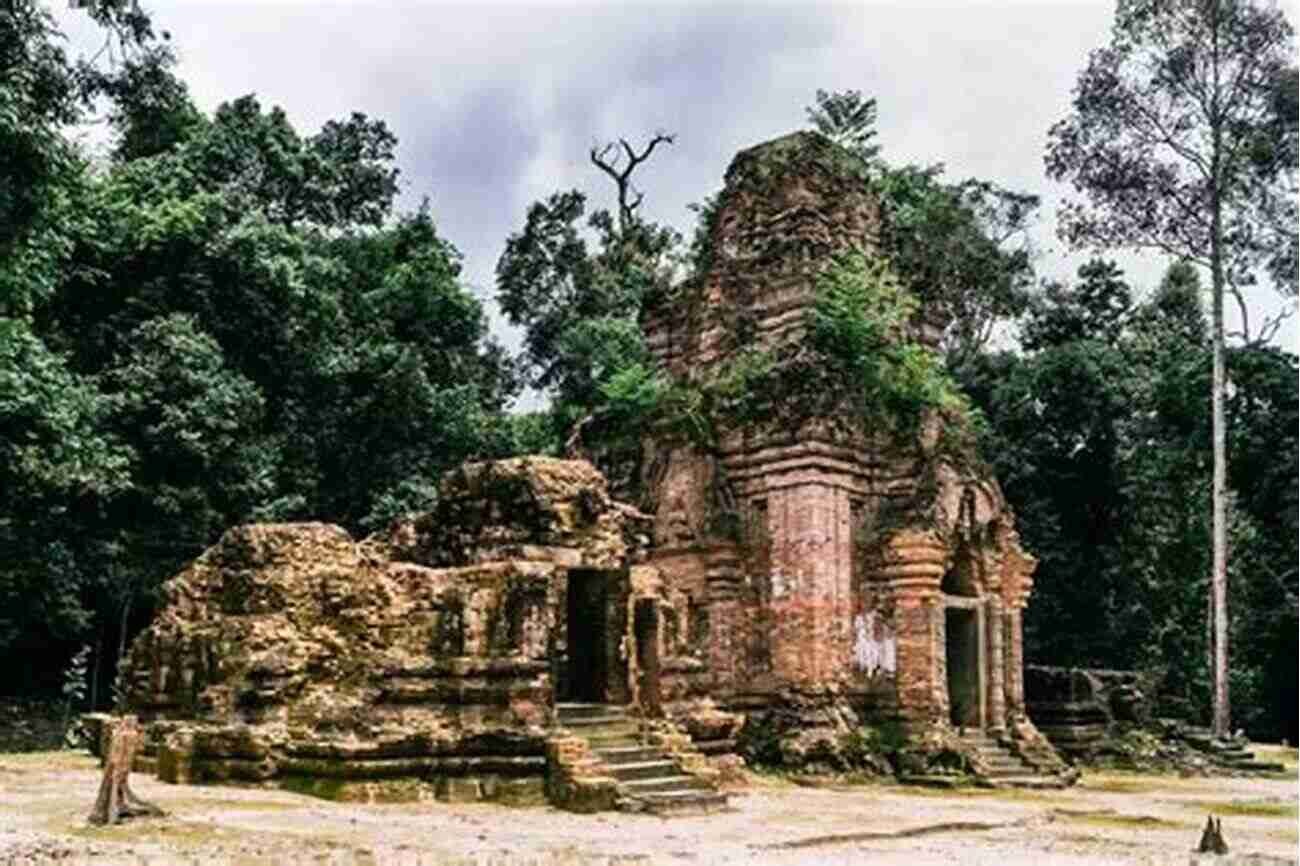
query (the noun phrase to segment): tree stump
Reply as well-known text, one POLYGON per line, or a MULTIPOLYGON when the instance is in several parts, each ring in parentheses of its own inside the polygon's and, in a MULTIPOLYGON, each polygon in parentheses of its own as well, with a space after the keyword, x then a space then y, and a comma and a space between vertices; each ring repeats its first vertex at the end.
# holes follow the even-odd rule
POLYGON ((1207 822, 1197 849, 1198 853, 1212 853, 1218 855, 1227 854, 1229 850, 1222 834, 1222 824, 1221 819, 1215 819, 1212 815, 1207 818, 1207 822))
POLYGON ((104 755, 104 771, 96 802, 88 818, 90 823, 99 825, 116 824, 126 818, 145 815, 160 816, 166 814, 160 808, 137 797, 130 788, 129 778, 134 758, 140 746, 142 733, 135 716, 126 716, 109 724, 108 745, 104 755))

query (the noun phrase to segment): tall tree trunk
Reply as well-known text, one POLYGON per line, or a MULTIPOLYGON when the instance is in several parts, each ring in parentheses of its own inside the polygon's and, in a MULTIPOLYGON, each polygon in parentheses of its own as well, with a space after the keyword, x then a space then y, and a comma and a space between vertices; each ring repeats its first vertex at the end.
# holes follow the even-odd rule
POLYGON ((1210 112, 1211 126, 1210 206, 1211 210, 1210 258, 1213 302, 1212 443, 1213 453, 1212 519, 1213 553, 1211 590, 1214 613, 1214 652, 1212 714, 1212 732, 1219 737, 1227 737, 1230 727, 1228 674, 1226 487, 1226 438, 1224 413, 1225 369, 1223 226, 1223 155, 1222 134, 1227 122, 1222 101, 1224 83, 1221 78, 1220 53, 1220 5, 1215 3, 1210 6, 1213 75, 1210 112))
POLYGON ((1212 561, 1211 592, 1213 615, 1213 662, 1212 729, 1215 736, 1226 737, 1230 731, 1230 717, 1228 677, 1227 554, 1226 513, 1226 441, 1224 407, 1225 382, 1224 279, 1220 245, 1222 241, 1221 204, 1216 195, 1212 204, 1211 270, 1213 305, 1212 439, 1213 455, 1212 520, 1212 561))
POLYGON ((121 683, 121 671, 126 650, 127 638, 126 638, 130 612, 135 586, 131 586, 123 600, 119 628, 118 645, 114 668, 114 682, 122 687, 114 696, 114 712, 124 712, 126 707, 122 705, 121 697, 125 690, 125 683, 121 683))
POLYGON ((96 642, 94 650, 94 662, 91 677, 89 712, 98 712, 98 688, 104 641, 104 628, 102 622, 96 633, 96 642))

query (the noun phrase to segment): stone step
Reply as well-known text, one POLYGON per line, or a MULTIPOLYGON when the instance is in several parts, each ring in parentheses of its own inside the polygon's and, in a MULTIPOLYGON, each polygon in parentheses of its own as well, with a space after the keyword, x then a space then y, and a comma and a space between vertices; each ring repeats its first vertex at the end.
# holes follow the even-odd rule
POLYGON ((1011 768, 1002 768, 981 774, 979 778, 994 780, 1000 780, 1009 778, 1038 777, 1042 774, 1037 773, 1033 768, 1025 766, 1011 768))
POLYGON ((614 746, 593 748, 594 755, 610 766, 632 762, 640 762, 664 758, 661 750, 656 748, 638 745, 631 746, 614 746))
POLYGON ((1037 774, 1034 768, 1013 752, 989 736, 967 734, 962 739, 976 754, 983 767, 982 771, 978 774, 982 783, 998 787, 1059 787, 1059 781, 1052 777, 1047 777, 1037 774))
POLYGON ((639 747, 643 745, 638 735, 626 733, 600 733, 598 734, 582 734, 584 738, 593 751, 604 749, 639 747))
POLYGON ((973 746, 969 748, 977 754, 986 755, 1003 755, 1010 754, 1009 750, 1001 746, 989 745, 983 745, 979 746, 973 746))
POLYGON ((682 773, 676 762, 668 757, 662 749, 648 746, 641 741, 639 723, 627 717, 625 708, 603 704, 561 703, 556 706, 556 724, 587 741, 593 757, 603 765, 602 771, 617 780, 623 807, 659 815, 696 814, 718 811, 726 807, 728 798, 703 779, 682 773))
POLYGON ((694 743, 695 748, 701 753, 705 755, 719 755, 732 753, 736 751, 736 739, 721 739, 719 740, 706 741, 694 743))
POLYGON ((974 751, 982 759, 988 761, 1011 761, 1020 763, 1021 759, 1014 753, 1007 749, 1001 748, 981 748, 974 751))
POLYGON ((1232 767, 1238 769, 1268 772, 1285 772, 1285 766, 1281 763, 1261 761, 1252 759, 1250 760, 1234 761, 1229 763, 1232 767))
POLYGON ((713 791, 708 784, 692 776, 678 775, 644 779, 637 779, 620 782, 620 788, 627 793, 637 796, 647 793, 699 791, 713 791))
POLYGON ((588 730, 594 730, 606 726, 627 726, 634 729, 638 726, 634 720, 628 719, 625 715, 617 714, 602 714, 598 715, 583 715, 567 717, 560 717, 559 721, 564 726, 576 731, 584 732, 588 730))
POLYGON ((997 769, 1016 769, 1028 773, 1033 773, 1033 768, 1014 756, 1001 759, 992 761, 986 761, 985 766, 997 769))
POLYGON ((1054 776, 1038 775, 1026 775, 1000 777, 988 780, 989 786, 995 788, 1055 789, 1062 789, 1068 786, 1066 782, 1054 776))
POLYGON ((555 707, 558 718, 564 720, 597 716, 608 717, 612 716, 625 717, 627 712, 623 706, 617 705, 594 703, 557 703, 555 707))
POLYGON ((595 745, 597 739, 606 740, 613 738, 628 738, 636 741, 639 735, 639 726, 635 722, 628 720, 613 720, 603 717, 598 720, 594 719, 571 720, 562 722, 562 726, 575 735, 586 738, 595 745))
POLYGON ((659 760, 637 761, 611 765, 607 766, 611 775, 621 783, 628 780, 639 779, 659 778, 680 774, 676 763, 670 760, 660 759, 659 760))
POLYGON ((984 736, 974 737, 968 736, 960 739, 962 742, 971 747, 984 748, 1003 748, 1002 742, 992 737, 984 736))
POLYGON ((697 814, 721 811, 727 807, 727 798, 725 794, 703 790, 684 791, 653 792, 635 797, 648 812, 659 815, 697 814))
POLYGON ((1024 777, 1033 775, 1032 769, 1022 765, 1021 766, 998 768, 991 768, 980 774, 982 777, 1001 780, 1003 779, 1024 777))

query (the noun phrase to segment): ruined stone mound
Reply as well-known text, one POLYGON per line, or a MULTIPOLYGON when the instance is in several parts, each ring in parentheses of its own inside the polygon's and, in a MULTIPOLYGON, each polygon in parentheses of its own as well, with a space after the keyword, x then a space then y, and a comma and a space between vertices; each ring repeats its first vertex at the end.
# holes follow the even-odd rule
POLYGON ((602 478, 589 464, 538 458, 465 465, 448 477, 435 510, 359 543, 337 526, 316 523, 237 526, 166 585, 160 614, 133 645, 125 671, 131 707, 147 721, 161 776, 175 781, 226 780, 269 781, 341 797, 427 796, 540 796, 545 734, 553 701, 549 660, 554 652, 567 568, 613 568, 626 559, 629 510, 610 501, 602 478))
POLYGON ((644 543, 644 521, 633 509, 610 499, 605 478, 589 463, 531 456, 513 460, 465 464, 443 478, 437 508, 412 520, 400 522, 374 539, 393 558, 435 567, 468 565, 478 562, 520 559, 550 561, 593 568, 619 568, 630 548, 644 543))

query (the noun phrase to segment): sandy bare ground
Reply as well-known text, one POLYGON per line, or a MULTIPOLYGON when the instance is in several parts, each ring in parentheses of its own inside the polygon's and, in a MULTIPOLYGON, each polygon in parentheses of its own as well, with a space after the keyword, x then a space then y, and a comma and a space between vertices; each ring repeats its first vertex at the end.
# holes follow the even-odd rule
MULTIPOLYGON (((0 864, 226 864, 244 866, 311 864, 395 866, 563 866, 760 863, 783 864, 988 864, 992 866, 1082 866, 1086 864, 1186 864, 1208 812, 1221 815, 1232 852, 1296 858, 1298 780, 1176 778, 1090 773, 1078 787, 1065 791, 945 791, 878 785, 807 788, 761 777, 732 796, 732 810, 721 814, 666 819, 626 814, 574 815, 551 809, 431 803, 369 806, 333 803, 283 792, 237 788, 174 786, 133 776, 135 792, 170 812, 166 818, 142 819, 114 828, 90 828, 85 821, 100 777, 92 758, 68 753, 0 756, 0 864)), ((1294 777, 1297 751, 1259 748, 1260 755, 1287 761, 1294 777)))

